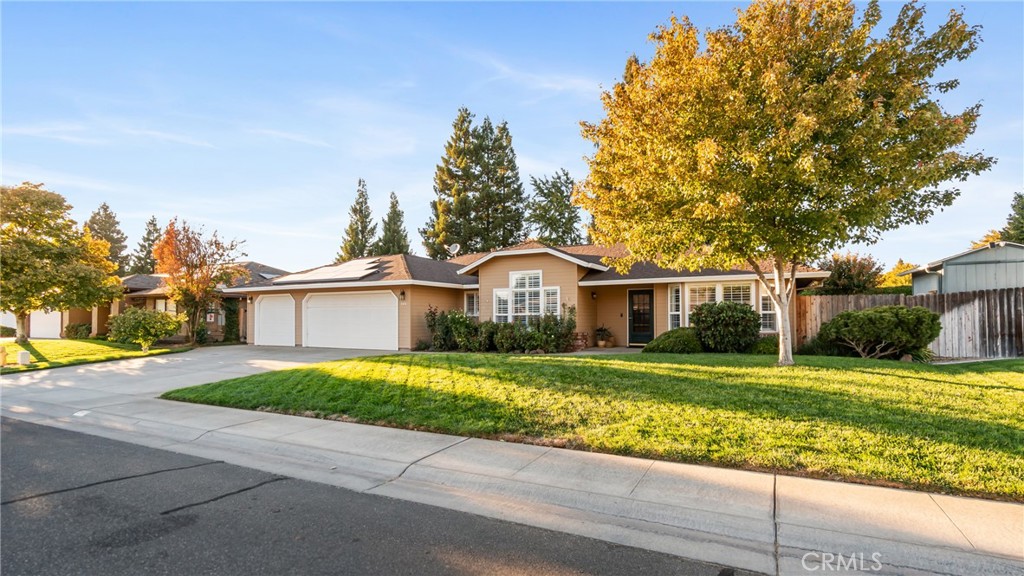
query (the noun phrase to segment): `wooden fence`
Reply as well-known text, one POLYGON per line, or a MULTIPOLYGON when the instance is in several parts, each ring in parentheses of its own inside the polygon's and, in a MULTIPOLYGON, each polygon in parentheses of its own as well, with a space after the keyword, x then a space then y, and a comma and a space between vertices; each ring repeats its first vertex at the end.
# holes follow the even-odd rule
POLYGON ((794 329, 795 341, 799 345, 814 337, 823 324, 841 312, 888 305, 921 306, 939 314, 943 328, 939 336, 929 347, 938 358, 1000 358, 1024 356, 1024 288, 1006 289, 912 296, 884 294, 878 295, 822 296, 797 296, 796 301, 796 315, 794 329))

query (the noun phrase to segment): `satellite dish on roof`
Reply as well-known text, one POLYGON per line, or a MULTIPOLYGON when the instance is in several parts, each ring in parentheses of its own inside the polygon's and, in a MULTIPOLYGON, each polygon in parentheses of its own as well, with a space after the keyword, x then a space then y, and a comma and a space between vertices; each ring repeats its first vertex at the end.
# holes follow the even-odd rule
POLYGON ((446 247, 450 254, 453 256, 457 255, 461 248, 460 244, 456 243, 454 243, 451 245, 446 247))

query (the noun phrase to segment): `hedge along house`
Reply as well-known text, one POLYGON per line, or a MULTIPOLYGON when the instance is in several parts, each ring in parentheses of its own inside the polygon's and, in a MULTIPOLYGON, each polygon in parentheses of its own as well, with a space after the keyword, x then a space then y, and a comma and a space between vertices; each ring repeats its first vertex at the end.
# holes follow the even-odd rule
MULTIPOLYGON (((592 345, 596 327, 607 326, 619 343, 639 347, 669 329, 689 325, 689 312, 703 302, 731 301, 749 304, 761 314, 763 333, 776 332, 775 309, 751 270, 678 272, 641 262, 622 275, 602 262, 603 258, 623 255, 621 247, 605 248, 591 245, 552 247, 533 240, 516 246, 439 261, 405 254, 355 260, 224 290, 245 295, 250 308, 249 321, 250 344, 265 345, 352 348, 392 350, 409 349, 429 337, 425 316, 430 306, 443 310, 459 309, 478 319, 500 322, 518 322, 575 307, 578 331, 586 333, 592 345)), ((827 272, 802 267, 797 273, 798 289, 828 276, 827 272)))

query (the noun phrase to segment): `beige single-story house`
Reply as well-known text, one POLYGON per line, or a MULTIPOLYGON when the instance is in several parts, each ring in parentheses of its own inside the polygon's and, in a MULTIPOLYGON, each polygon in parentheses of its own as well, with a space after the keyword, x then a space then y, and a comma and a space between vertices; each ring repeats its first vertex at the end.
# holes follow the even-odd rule
MULTIPOLYGON (((547 313, 561 314, 564 307, 576 307, 578 331, 586 334, 593 345, 595 328, 607 326, 620 345, 641 346, 668 329, 689 325, 689 312, 701 303, 719 301, 745 302, 761 314, 763 333, 776 332, 776 317, 771 299, 763 293, 754 272, 742 269, 683 272, 660 268, 647 262, 635 265, 623 275, 601 262, 603 258, 623 255, 621 247, 606 248, 593 245, 552 247, 533 240, 487 253, 466 254, 442 262, 407 254, 366 258, 336 264, 225 289, 224 293, 244 295, 249 307, 247 332, 250 344, 261 345, 406 350, 429 338, 425 315, 430 307, 446 310, 460 309, 477 319, 511 323, 547 313)), ((803 267, 797 271, 798 288, 827 277, 827 272, 803 267)))
MULTIPOLYGON (((33 311, 28 318, 28 337, 39 339, 65 337, 65 327, 70 324, 90 324, 92 337, 107 333, 109 319, 128 307, 132 307, 176 313, 178 308, 174 300, 170 299, 165 274, 136 274, 120 278, 125 292, 121 298, 110 303, 88 309, 76 308, 60 311, 33 311)), ((248 281, 266 281, 289 273, 284 270, 255 262, 248 261, 237 263, 248 271, 248 281)), ((206 323, 209 339, 219 341, 224 337, 225 315, 223 307, 218 304, 207 311, 206 323)), ((241 341, 247 341, 247 303, 245 297, 239 294, 225 294, 223 285, 220 289, 222 299, 239 300, 239 333, 241 341)), ((183 327, 178 336, 187 337, 187 328, 183 327)))

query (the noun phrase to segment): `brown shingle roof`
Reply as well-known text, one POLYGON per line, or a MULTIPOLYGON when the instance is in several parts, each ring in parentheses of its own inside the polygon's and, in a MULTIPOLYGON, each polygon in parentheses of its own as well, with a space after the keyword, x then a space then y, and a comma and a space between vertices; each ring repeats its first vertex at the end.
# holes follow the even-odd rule
POLYGON ((416 281, 434 282, 463 285, 477 283, 477 278, 456 274, 462 266, 448 261, 438 261, 414 255, 389 255, 379 257, 379 263, 374 271, 360 278, 336 279, 329 278, 290 280, 289 277, 337 265, 332 264, 269 280, 249 283, 245 287, 266 286, 291 286, 318 283, 329 283, 342 285, 346 283, 416 281))

